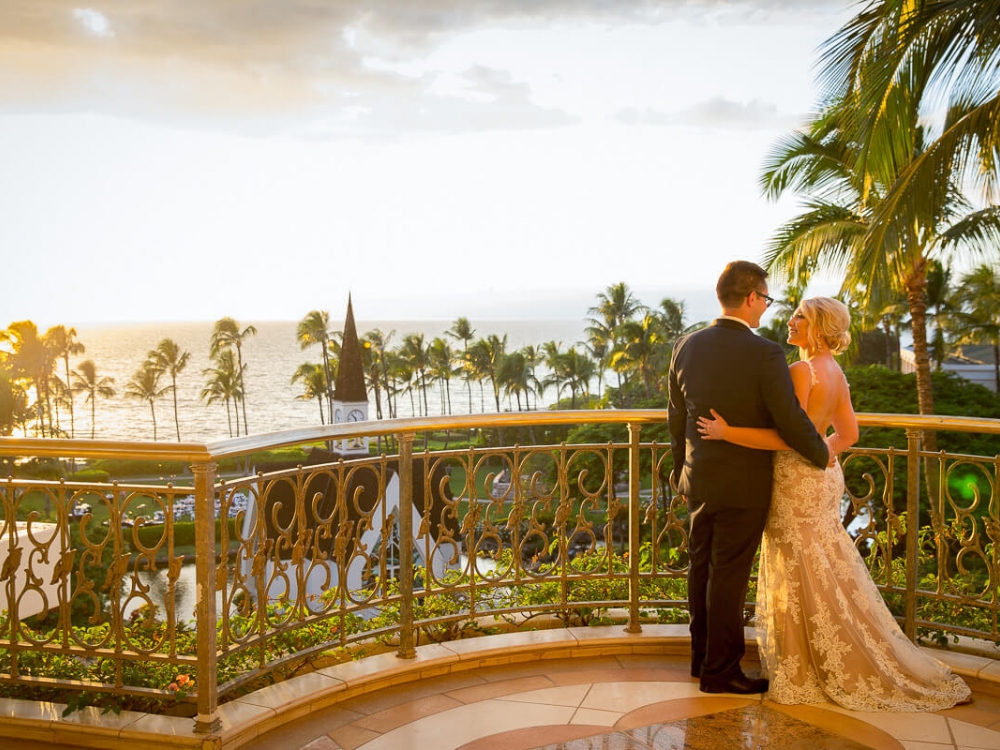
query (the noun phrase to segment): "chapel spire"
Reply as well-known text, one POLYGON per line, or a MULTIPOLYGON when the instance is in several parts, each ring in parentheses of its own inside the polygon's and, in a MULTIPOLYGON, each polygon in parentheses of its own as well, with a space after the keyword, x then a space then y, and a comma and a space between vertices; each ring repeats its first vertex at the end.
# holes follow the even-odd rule
POLYGON ((358 402, 367 402, 367 392, 361 354, 361 348, 357 333, 350 294, 349 294, 346 318, 334 394, 334 399, 343 403, 358 402))

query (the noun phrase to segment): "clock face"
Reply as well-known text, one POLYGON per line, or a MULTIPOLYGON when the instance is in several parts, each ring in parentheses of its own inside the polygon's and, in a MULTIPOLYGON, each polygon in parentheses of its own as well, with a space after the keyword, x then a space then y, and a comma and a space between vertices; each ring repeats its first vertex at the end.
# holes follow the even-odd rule
POLYGON ((343 421, 342 412, 339 408, 335 410, 335 423, 340 423, 343 421))
POLYGON ((348 422, 356 422, 364 420, 364 413, 360 410, 354 409, 349 412, 348 417, 348 422))

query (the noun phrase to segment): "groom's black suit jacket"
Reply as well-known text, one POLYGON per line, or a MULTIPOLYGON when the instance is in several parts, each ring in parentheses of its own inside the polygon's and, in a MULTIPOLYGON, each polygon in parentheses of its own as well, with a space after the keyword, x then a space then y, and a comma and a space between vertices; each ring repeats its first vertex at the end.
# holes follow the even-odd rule
POLYGON ((784 355, 780 346, 753 333, 748 327, 737 321, 719 318, 710 326, 683 337, 675 346, 669 374, 669 397, 668 418, 674 467, 673 475, 678 491, 701 504, 717 507, 769 507, 772 487, 772 452, 741 447, 724 441, 702 440, 697 428, 699 416, 710 416, 712 407, 733 426, 774 427, 787 444, 820 468, 825 467, 829 458, 826 445, 797 401, 784 355))

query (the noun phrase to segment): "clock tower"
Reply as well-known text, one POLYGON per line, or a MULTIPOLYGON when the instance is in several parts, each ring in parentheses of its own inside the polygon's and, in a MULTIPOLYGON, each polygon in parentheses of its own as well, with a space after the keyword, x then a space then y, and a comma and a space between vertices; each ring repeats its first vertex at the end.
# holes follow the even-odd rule
MULTIPOLYGON (((333 422, 338 423, 362 422, 369 420, 367 393, 361 356, 361 348, 356 330, 351 299, 349 294, 348 304, 333 401, 333 422)), ((364 435, 334 442, 334 450, 344 456, 360 456, 369 454, 369 438, 364 435)))

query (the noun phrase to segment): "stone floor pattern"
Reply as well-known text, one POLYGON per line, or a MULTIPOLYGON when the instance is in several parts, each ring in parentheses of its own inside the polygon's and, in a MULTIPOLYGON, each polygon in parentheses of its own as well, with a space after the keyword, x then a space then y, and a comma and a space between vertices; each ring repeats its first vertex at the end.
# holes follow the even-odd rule
POLYGON ((975 692, 973 703, 937 713, 871 714, 846 711, 833 705, 779 706, 759 696, 705 695, 687 673, 688 665, 685 657, 628 655, 578 658, 516 664, 447 675, 395 686, 348 700, 261 736, 242 746, 247 750, 723 750, 1000 750, 1000 691, 997 684, 971 680, 975 692))

